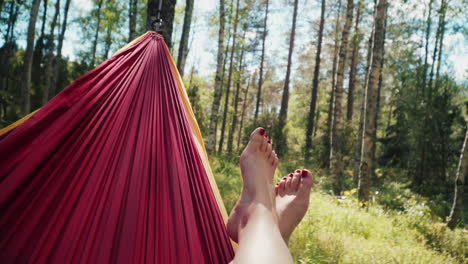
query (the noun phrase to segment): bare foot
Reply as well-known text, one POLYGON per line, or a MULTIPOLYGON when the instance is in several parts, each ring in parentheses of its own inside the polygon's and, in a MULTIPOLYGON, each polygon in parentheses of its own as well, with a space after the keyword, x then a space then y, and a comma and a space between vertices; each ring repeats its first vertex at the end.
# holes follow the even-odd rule
POLYGON ((304 216, 308 208, 309 204, 310 191, 313 186, 313 176, 309 171, 304 169, 305 170, 297 170, 293 173, 289 174, 288 177, 284 177, 275 187, 276 195, 276 206, 279 219, 279 228, 282 236, 287 245, 291 234, 304 216))
POLYGON ((275 153, 272 149, 271 142, 268 137, 264 128, 258 128, 252 132, 249 142, 240 157, 240 164, 243 181, 243 188, 241 196, 236 205, 232 211, 228 220, 227 229, 229 235, 233 241, 238 242, 238 237, 240 229, 245 225, 249 215, 248 210, 251 205, 259 205, 263 206, 272 212, 276 217, 275 204, 275 196, 273 182, 273 176, 278 164, 278 159, 275 153))

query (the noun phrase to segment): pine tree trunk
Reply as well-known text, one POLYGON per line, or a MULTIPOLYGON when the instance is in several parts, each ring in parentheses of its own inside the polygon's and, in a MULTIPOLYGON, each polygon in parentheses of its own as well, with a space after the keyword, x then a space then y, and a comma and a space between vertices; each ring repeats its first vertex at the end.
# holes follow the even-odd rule
POLYGON ((363 6, 363 0, 360 0, 357 7, 356 15, 356 19, 354 29, 354 34, 352 44, 353 46, 351 56, 351 61, 349 77, 348 99, 347 102, 347 121, 352 121, 353 117, 354 103, 354 94, 356 78, 356 72, 357 66, 359 59, 359 49, 361 38, 361 34, 359 28, 361 10, 363 6))
POLYGON ((385 21, 387 0, 379 0, 376 7, 374 41, 372 52, 372 62, 369 68, 368 77, 366 85, 367 95, 365 109, 365 114, 363 139, 362 158, 360 168, 358 191, 358 198, 364 207, 367 204, 370 198, 371 175, 373 171, 373 160, 372 151, 375 144, 375 140, 373 136, 376 128, 375 119, 377 103, 377 90, 382 57, 382 51, 384 48, 384 43, 385 21))
POLYGON ((181 76, 183 77, 186 60, 188 53, 188 44, 190 32, 194 2, 194 0, 186 0, 186 7, 185 11, 183 27, 180 42, 177 61, 177 67, 181 76))
POLYGON ((96 21, 97 19, 96 29, 93 43, 92 50, 91 68, 94 68, 95 64, 97 47, 100 29, 101 19, 101 10, 103 2, 103 0, 99 0, 97 8, 97 16, 96 21))
MULTIPOLYGON (((363 136, 365 113, 365 109, 367 97, 367 93, 366 86, 368 78, 369 69, 372 62, 372 51, 374 40, 375 24, 372 28, 371 34, 369 38, 368 44, 367 55, 366 73, 364 82, 363 93, 360 109, 359 119, 357 131, 357 137, 355 147, 355 151, 353 161, 353 183, 357 186, 359 181, 360 167, 362 156, 363 136)), ((374 11, 374 18, 375 16, 376 8, 374 11)))
POLYGON ((237 35, 237 31, 239 12, 239 0, 237 0, 236 6, 236 10, 234 22, 233 43, 232 42, 231 51, 230 62, 228 76, 226 91, 224 107, 222 125, 221 129, 220 140, 218 148, 218 153, 222 153, 226 126, 228 110, 229 110, 229 103, 230 87, 232 78, 233 70, 233 61, 236 44, 237 35))
MULTIPOLYGON (((245 47, 241 47, 241 53, 239 61, 238 72, 238 77, 236 81, 236 88, 233 107, 234 107, 233 117, 229 133, 227 144, 227 149, 228 155, 232 155, 233 149, 234 133, 235 133, 238 120, 238 112, 239 96, 241 84, 242 74, 243 70, 244 48, 245 47)), ((245 32, 247 31, 244 31, 243 38, 245 41, 245 32)))
POLYGON ((344 89, 343 91, 344 74, 347 58, 349 35, 353 17, 353 0, 348 0, 347 3, 345 24, 343 28, 338 59, 337 75, 334 96, 332 129, 331 134, 331 145, 330 164, 332 179, 332 183, 333 193, 336 195, 340 195, 342 190, 341 182, 342 166, 342 143, 343 123, 344 117, 342 101, 343 101, 344 89))
POLYGON ((331 142, 330 143, 331 136, 331 132, 333 117, 333 109, 336 81, 336 70, 338 59, 339 43, 340 39, 339 39, 341 12, 341 0, 338 0, 338 6, 336 18, 335 22, 334 35, 335 33, 334 45, 332 69, 332 81, 329 99, 328 104, 327 121, 327 125, 326 136, 323 141, 324 149, 327 149, 329 153, 325 163, 325 167, 330 167, 331 148, 330 150, 331 142))
POLYGON ((42 17, 42 23, 40 37, 41 45, 37 45, 40 46, 42 48, 44 45, 45 31, 45 27, 47 19, 47 9, 48 5, 47 4, 47 0, 44 0, 43 6, 44 5, 42 17))
MULTIPOLYGON (((241 115, 240 124, 239 128, 237 146, 237 150, 240 150, 240 144, 242 137, 242 132, 245 114, 248 103, 247 101, 247 97, 250 85, 250 81, 247 81, 247 86, 244 92, 243 103, 241 115)), ((252 83, 255 79, 255 77, 256 73, 254 73, 254 78, 252 78, 252 83)))
MULTIPOLYGON (((170 50, 172 47, 172 39, 173 23, 175 14, 175 10, 176 0, 165 0, 162 2, 161 13, 161 18, 163 21, 163 30, 162 35, 167 46, 170 50)), ((153 30, 152 23, 158 18, 159 0, 148 0, 147 7, 147 24, 146 26, 147 30, 153 30)))
POLYGON ((319 82, 319 76, 321 56, 322 42, 324 25, 325 17, 325 11, 326 1, 322 0, 320 24, 319 25, 318 40, 316 55, 315 59, 314 74, 312 85, 311 94, 311 99, 309 111, 307 127, 306 134, 305 157, 304 155, 305 160, 309 160, 311 155, 312 143, 312 135, 314 130, 315 120, 315 113, 317 98, 319 82))
POLYGON ((51 97, 52 95, 50 92, 52 87, 53 81, 53 75, 54 77, 53 69, 55 69, 54 42, 54 37, 55 29, 57 22, 58 16, 60 12, 60 0, 56 0, 55 9, 55 13, 52 22, 50 32, 48 36, 47 45, 46 49, 47 51, 46 59, 47 63, 45 71, 45 79, 46 77, 45 85, 43 89, 42 100, 42 105, 45 105, 51 97))
POLYGON ((468 126, 467 124, 464 142, 462 148, 458 166, 456 175, 455 180, 455 186, 454 199, 451 211, 447 225, 450 229, 454 229, 460 221, 462 213, 463 206, 464 190, 465 180, 467 176, 468 172, 468 126))
POLYGON ((254 122, 256 122, 258 115, 260 106, 262 90, 263 80, 263 72, 265 52, 265 43, 267 32, 267 26, 269 7, 269 1, 271 0, 266 0, 265 14, 264 18, 264 22, 262 38, 262 48, 260 65, 260 69, 258 86, 255 110, 254 115, 254 122))
POLYGON ((22 74, 21 96, 21 115, 25 115, 29 113, 31 109, 30 100, 31 74, 32 63, 33 57, 34 39, 35 33, 35 26, 38 14, 40 4, 41 0, 33 0, 30 14, 30 18, 28 27, 27 44, 24 59, 22 74))
POLYGON ((64 38, 67 26, 68 18, 68 13, 71 1, 72 0, 66 0, 64 10, 63 22, 62 22, 60 34, 58 38, 57 56, 57 60, 55 65, 54 74, 55 75, 53 79, 54 81, 54 85, 52 86, 54 90, 52 91, 53 95, 57 94, 57 91, 59 91, 63 88, 59 86, 62 84, 59 80, 59 72, 62 66, 62 51, 64 38))
POLYGON ((20 0, 16 0, 16 3, 14 2, 11 3, 10 12, 8 21, 7 32, 5 36, 5 43, 7 43, 14 40, 14 33, 15 27, 17 20, 19 12, 20 7, 22 4, 20 0))
POLYGON ((292 56, 294 48, 294 44, 295 36, 297 15, 298 5, 298 0, 294 0, 294 6, 292 26, 289 43, 288 62, 287 61, 286 75, 284 83, 283 90, 281 105, 278 122, 276 129, 276 133, 275 137, 276 143, 276 152, 279 157, 281 157, 285 155, 287 151, 287 135, 284 130, 286 126, 288 109, 289 95, 289 90, 290 76, 292 64, 292 56))
POLYGON ((129 7, 129 37, 128 42, 130 42, 136 38, 136 28, 138 9, 138 0, 130 0, 129 7))
POLYGON ((438 82, 439 80, 440 70, 442 55, 443 42, 445 33, 445 19, 447 7, 447 3, 446 0, 442 0, 441 3, 441 8, 439 16, 439 22, 440 38, 438 52, 438 57, 436 73, 435 80, 435 88, 439 87, 439 83, 438 82))
POLYGON ((214 86, 214 92, 210 118, 209 125, 209 132, 207 148, 208 152, 213 152, 216 146, 217 124, 220 104, 222 92, 222 76, 224 60, 223 54, 224 50, 224 39, 225 19, 224 0, 220 0, 219 15, 220 23, 218 35, 218 44, 217 61, 217 65, 214 86))

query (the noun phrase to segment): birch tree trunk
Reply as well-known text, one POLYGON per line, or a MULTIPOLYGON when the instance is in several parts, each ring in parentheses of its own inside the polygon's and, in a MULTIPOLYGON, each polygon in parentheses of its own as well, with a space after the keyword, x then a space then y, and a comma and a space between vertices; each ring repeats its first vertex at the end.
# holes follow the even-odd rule
POLYGON ((186 7, 184 17, 183 27, 180 42, 177 61, 177 67, 181 76, 185 75, 184 74, 184 71, 186 60, 188 53, 188 44, 190 32, 194 2, 194 0, 186 0, 186 7))
POLYGON ((210 119, 209 124, 209 132, 207 148, 208 152, 213 152, 216 144, 217 124, 222 91, 222 79, 223 65, 224 39, 225 19, 224 0, 220 0, 219 15, 220 22, 218 34, 218 44, 217 61, 216 76, 215 74, 214 88, 213 103, 212 103, 210 119))
POLYGON ((314 129, 315 121, 315 112, 317 99, 319 80, 320 65, 321 59, 322 42, 324 25, 325 17, 325 11, 326 1, 322 0, 321 7, 321 15, 319 27, 317 48, 315 60, 314 73, 311 92, 311 99, 309 111, 307 127, 306 134, 306 143, 305 147, 304 156, 305 160, 309 160, 311 155, 312 143, 312 138, 314 129))
POLYGON ((456 175, 455 180, 455 186, 454 199, 451 211, 447 225, 450 229, 454 229, 460 221, 463 206, 464 190, 465 180, 468 173, 468 124, 466 129, 464 142, 462 148, 458 166, 456 175))
POLYGON ((342 143, 343 123, 344 117, 342 101, 343 101, 344 89, 343 91, 344 74, 347 58, 349 34, 353 18, 353 0, 348 0, 347 2, 345 23, 343 28, 339 52, 337 72, 337 76, 334 94, 333 114, 333 118, 331 132, 331 139, 330 166, 332 178, 332 183, 333 193, 336 195, 340 195, 342 190, 341 182, 342 166, 342 143))
POLYGON ((358 198, 362 205, 367 206, 370 196, 371 175, 373 171, 373 157, 372 153, 375 143, 374 135, 376 127, 376 119, 375 117, 377 109, 377 90, 382 57, 382 51, 384 48, 384 37, 387 0, 378 0, 376 8, 375 19, 374 44, 373 44, 371 64, 369 68, 368 77, 366 85, 367 95, 365 109, 365 113, 362 154, 360 169, 358 189, 358 198))
POLYGON ((21 95, 20 100, 21 98, 20 106, 21 104, 21 115, 25 115, 30 113, 31 108, 30 101, 31 73, 32 64, 33 56, 34 40, 35 32, 35 26, 41 0, 33 0, 30 14, 30 18, 28 28, 26 51, 25 51, 22 75, 21 95))
POLYGON ((286 75, 284 83, 283 90, 281 105, 279 116, 278 124, 276 128, 276 133, 275 137, 276 143, 276 152, 279 157, 281 157, 285 155, 287 151, 287 134, 284 132, 287 120, 288 107, 289 97, 289 90, 290 76, 292 64, 292 56, 294 48, 295 32, 296 28, 297 14, 298 4, 298 0, 294 0, 294 5, 292 27, 290 35, 289 46, 288 59, 286 71, 286 75))

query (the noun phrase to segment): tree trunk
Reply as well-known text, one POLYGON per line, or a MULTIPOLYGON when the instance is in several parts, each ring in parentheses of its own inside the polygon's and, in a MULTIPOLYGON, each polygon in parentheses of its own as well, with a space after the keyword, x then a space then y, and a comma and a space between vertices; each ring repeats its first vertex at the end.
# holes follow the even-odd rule
MULTIPOLYGON (((378 123, 380 117, 381 101, 381 97, 383 82, 383 75, 382 73, 384 65, 385 57, 385 48, 382 48, 381 54, 381 60, 380 65, 378 82, 376 107, 375 120, 374 122, 376 127, 374 131, 373 138, 374 143, 372 151, 372 160, 375 161, 376 147, 377 137, 378 123)), ((384 22, 383 43, 383 47, 385 47, 386 34, 387 22, 387 16, 385 16, 384 22)), ((375 175, 372 173, 371 177, 375 175)), ((388 8, 385 12, 386 14, 387 12, 388 8)))
MULTIPOLYGON (((174 19, 175 11, 176 0, 163 0, 161 10, 161 18, 163 21, 163 30, 162 35, 167 46, 170 50, 172 47, 172 39, 173 23, 174 19)), ((158 18, 159 0, 148 0, 147 9, 147 24, 146 26, 147 30, 154 30, 152 24, 158 18)))
POLYGON ((215 77, 214 86, 214 92, 209 125, 209 132, 207 148, 208 152, 213 152, 215 148, 216 144, 217 124, 220 104, 222 92, 222 73, 224 68, 223 65, 224 39, 225 17, 224 0, 220 0, 219 15, 220 23, 218 35, 218 41, 217 64, 216 73, 215 77))
POLYGON ((315 120, 315 112, 317 99, 319 80, 319 76, 321 56, 322 42, 324 25, 325 15, 325 11, 326 1, 322 0, 321 13, 318 36, 318 40, 316 55, 315 59, 314 74, 312 85, 311 95, 311 99, 309 111, 307 127, 306 134, 305 157, 304 155, 305 160, 309 160, 311 155, 312 143, 312 135, 314 130, 315 120))
POLYGON ((14 40, 14 31, 18 16, 19 12, 19 9, 22 4, 20 0, 16 0, 16 4, 15 2, 11 2, 10 11, 8 22, 7 32, 5 36, 5 43, 9 42, 14 40))
MULTIPOLYGON (((242 132, 245 114, 248 103, 247 101, 247 97, 250 85, 250 80, 247 81, 247 86, 244 92, 243 104, 242 109, 240 123, 238 135, 237 148, 238 151, 240 148, 240 144, 242 137, 242 132)), ((252 78, 252 83, 255 79, 255 77, 256 73, 254 73, 254 78, 252 78)))
POLYGON ((464 142, 462 148, 459 162, 455 179, 455 186, 454 199, 451 211, 447 225, 450 229, 454 229, 460 221, 463 206, 464 190, 465 180, 468 173, 468 126, 467 124, 464 142))
POLYGON ((358 191, 358 198, 364 207, 367 205, 370 197, 370 185, 371 175, 373 171, 373 161, 372 152, 375 142, 373 136, 376 128, 375 119, 377 103, 377 92, 379 75, 382 57, 382 51, 384 48, 384 43, 385 21, 387 0, 379 0, 376 7, 374 41, 372 52, 372 62, 369 68, 368 77, 366 84, 367 95, 365 109, 365 114, 363 140, 362 156, 360 168, 358 191))
POLYGON ((294 0, 294 6, 293 17, 291 33, 290 32, 289 46, 288 59, 286 71, 286 75, 284 83, 283 90, 281 105, 279 116, 278 124, 276 128, 276 133, 275 137, 276 143, 276 152, 279 157, 281 157, 285 155, 287 151, 287 135, 284 130, 286 125, 287 119, 288 108, 289 94, 289 90, 290 76, 292 64, 292 56, 294 48, 294 44, 295 36, 297 15, 298 5, 298 0, 294 0))
POLYGON ((331 152, 330 145, 331 131, 333 116, 333 111, 334 97, 336 81, 336 68, 338 60, 339 43, 340 39, 339 39, 341 11, 341 0, 338 0, 338 5, 334 31, 335 38, 334 41, 334 45, 332 69, 332 81, 329 100, 328 102, 327 123, 326 136, 323 141, 323 147, 329 152, 328 156, 324 162, 326 167, 330 167, 330 156, 331 152))
POLYGON ((441 3, 441 8, 439 16, 439 22, 440 38, 438 52, 438 57, 436 73, 435 80, 435 88, 439 86, 438 80, 439 81, 440 70, 442 55, 443 42, 445 33, 445 18, 446 14, 447 6, 446 0, 442 0, 441 3))
POLYGON ((97 47, 100 29, 101 17, 101 10, 103 2, 103 0, 99 0, 97 6, 97 21, 95 34, 93 44, 92 50, 92 54, 91 67, 94 68, 95 64, 97 47))
POLYGON ((60 12, 60 0, 56 0, 55 8, 55 12, 48 37, 46 49, 47 51, 46 60, 47 64, 45 70, 45 85, 43 89, 42 100, 42 105, 45 105, 51 97, 52 94, 50 92, 52 87, 53 81, 53 75, 54 77, 53 69, 55 69, 54 42, 54 37, 55 29, 57 22, 58 16, 60 12))
MULTIPOLYGON (((239 61, 238 72, 238 77, 236 81, 236 89, 234 98, 234 102, 233 106, 234 106, 233 118, 230 129, 227 144, 227 149, 228 155, 231 155, 233 150, 234 133, 235 133, 238 120, 238 112, 239 96, 241 84, 243 68, 244 51, 244 47, 241 47, 241 53, 239 61)), ((247 31, 244 31, 243 38, 245 41, 245 32, 247 31)))
POLYGON ((129 37, 128 42, 130 42, 136 38, 136 28, 138 9, 138 0, 130 0, 129 7, 129 37))
POLYGON ((21 96, 21 115, 25 115, 29 113, 31 109, 30 100, 31 74, 31 71, 33 56, 34 41, 35 31, 35 26, 39 9, 40 4, 41 0, 33 0, 28 28, 27 43, 24 59, 22 74, 21 96))
POLYGON ((331 137, 331 148, 330 161, 333 193, 336 195, 340 195, 342 190, 341 182, 342 164, 342 144, 343 122, 344 116, 342 102, 344 92, 343 87, 345 66, 346 66, 348 46, 349 36, 349 32, 351 27, 353 16, 353 0, 348 0, 347 4, 345 24, 342 33, 340 48, 339 53, 339 58, 337 72, 337 78, 335 87, 334 98, 333 117, 331 137))
POLYGON ((112 42, 112 26, 109 24, 107 25, 106 34, 104 38, 104 45, 105 43, 104 50, 104 59, 106 59, 109 57, 109 53, 111 48, 112 42))
POLYGON ((177 62, 177 67, 181 76, 183 76, 184 72, 184 69, 188 52, 188 43, 190 32, 191 23, 194 3, 194 0, 186 0, 186 7, 184 16, 184 20, 181 38, 179 48, 177 62))
MULTIPOLYGON (((369 36, 367 57, 366 72, 363 90, 363 97, 361 102, 359 118, 357 136, 355 147, 355 150, 353 162, 353 183, 357 186, 359 181, 360 167, 362 156, 363 136, 365 113, 365 108, 367 97, 367 93, 366 86, 368 78, 369 69, 372 62, 372 51, 374 40, 375 25, 373 25, 370 37, 369 36)), ((376 8, 374 10, 374 18, 375 16, 376 8)))
POLYGON ((54 90, 52 91, 54 95, 59 91, 62 89, 61 84, 61 82, 59 82, 59 72, 62 66, 62 51, 64 38, 67 26, 68 17, 68 13, 71 1, 72 0, 66 0, 64 9, 63 22, 62 22, 60 34, 58 38, 57 57, 54 73, 55 77, 53 78, 54 82, 54 85, 52 86, 54 90))
POLYGON ((358 4, 356 14, 356 18, 354 30, 354 34, 352 44, 353 46, 351 56, 351 61, 349 77, 348 99, 347 102, 347 114, 346 116, 348 121, 352 121, 353 117, 354 103, 354 95, 356 76, 356 70, 359 59, 359 49, 361 38, 361 34, 359 28, 360 16, 363 5, 363 0, 360 0, 358 4))
POLYGON ((48 5, 47 4, 47 0, 44 0, 43 6, 44 5, 42 17, 42 23, 40 37, 40 41, 42 42, 40 46, 42 48, 44 45, 45 31, 45 27, 47 19, 47 9, 48 5))
POLYGON ((265 14, 264 19, 264 24, 262 38, 262 49, 260 65, 260 69, 258 86, 255 110, 254 115, 254 122, 256 122, 258 116, 260 105, 262 91, 263 79, 263 69, 264 65, 265 49, 265 43, 267 32, 267 26, 269 7, 269 0, 266 0, 265 14))
POLYGON ((220 140, 218 149, 218 153, 221 153, 223 148, 225 130, 226 126, 227 117, 229 102, 230 87, 232 78, 234 53, 236 44, 237 32, 238 21, 239 13, 239 0, 237 0, 236 7, 236 12, 235 16, 234 23, 233 42, 231 48, 231 53, 229 69, 227 85, 226 90, 225 102, 223 116, 221 131, 220 140))

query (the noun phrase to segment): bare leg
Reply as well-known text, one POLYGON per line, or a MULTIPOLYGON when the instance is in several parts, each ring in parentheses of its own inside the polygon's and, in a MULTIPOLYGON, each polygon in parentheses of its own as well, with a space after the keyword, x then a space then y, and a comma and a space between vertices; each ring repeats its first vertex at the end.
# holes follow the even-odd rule
POLYGON ((283 264, 294 263, 284 239, 281 235, 278 223, 278 215, 276 209, 276 196, 273 184, 273 176, 279 161, 274 152, 263 128, 258 128, 251 134, 249 144, 243 152, 240 159, 243 181, 244 181, 242 194, 231 214, 227 226, 228 232, 232 239, 239 242, 239 246, 234 261, 237 264, 250 263, 279 263, 283 264))

